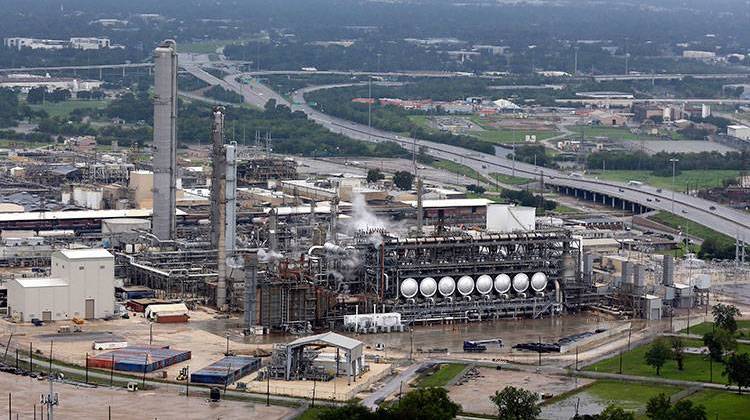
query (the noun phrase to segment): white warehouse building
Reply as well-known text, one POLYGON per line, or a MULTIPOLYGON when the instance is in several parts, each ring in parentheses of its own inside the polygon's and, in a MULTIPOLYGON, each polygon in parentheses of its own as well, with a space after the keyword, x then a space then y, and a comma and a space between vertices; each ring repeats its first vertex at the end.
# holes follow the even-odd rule
POLYGON ((51 258, 51 278, 21 278, 13 279, 8 282, 8 314, 14 319, 20 322, 29 322, 35 318, 46 322, 78 318, 91 319, 104 318, 114 314, 115 301, 114 292, 114 256, 104 249, 73 249, 54 252, 51 258))

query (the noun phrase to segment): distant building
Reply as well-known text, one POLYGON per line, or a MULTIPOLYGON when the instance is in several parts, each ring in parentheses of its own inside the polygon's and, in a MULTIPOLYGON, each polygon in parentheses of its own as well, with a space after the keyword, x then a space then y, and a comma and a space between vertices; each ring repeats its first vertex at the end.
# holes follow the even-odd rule
POLYGON ((93 50, 113 48, 121 48, 121 46, 112 45, 109 38, 83 37, 72 37, 68 40, 43 39, 19 37, 4 38, 4 46, 10 48, 15 48, 19 50, 26 48, 37 50, 51 50, 72 49, 93 50))
POLYGON ((90 80, 85 80, 74 78, 43 76, 24 74, 12 74, 5 77, 0 76, 0 88, 18 89, 26 94, 30 89, 42 87, 48 91, 52 91, 56 89, 62 89, 69 90, 74 93, 82 91, 89 91, 99 89, 102 85, 102 81, 90 80))
POLYGON ((696 59, 712 59, 716 58, 716 54, 714 52, 706 51, 686 50, 682 53, 683 58, 696 59))
POLYGON ((76 249, 55 252, 51 258, 51 278, 21 278, 8 281, 8 314, 14 319, 20 322, 28 322, 36 318, 47 322, 71 319, 75 317, 89 319, 105 318, 114 314, 114 257, 106 249, 76 249))
POLYGON ((750 140, 750 127, 743 125, 729 125, 727 128, 727 135, 738 138, 744 140, 750 140))

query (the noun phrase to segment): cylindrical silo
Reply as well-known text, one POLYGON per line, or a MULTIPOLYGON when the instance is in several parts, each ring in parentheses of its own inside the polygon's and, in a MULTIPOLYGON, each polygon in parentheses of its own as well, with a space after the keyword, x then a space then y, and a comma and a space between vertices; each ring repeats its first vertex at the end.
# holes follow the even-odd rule
POLYGON ((470 295, 474 290, 474 280, 469 276, 462 276, 457 283, 457 288, 460 294, 464 296, 470 295))
POLYGON ((536 272, 531 278, 530 284, 532 289, 536 292, 541 292, 546 288, 547 284, 547 276, 541 272, 536 272))
POLYGON ((420 292, 423 296, 427 298, 432 297, 436 293, 437 289, 437 283, 434 278, 428 277, 421 280, 420 285, 420 292))
POLYGON ((417 295, 419 287, 417 281, 412 278, 408 278, 402 282, 400 286, 401 295, 406 298, 409 299, 413 298, 417 295))
POLYGON ((505 294, 510 290, 511 286, 511 278, 506 274, 500 274, 495 277, 494 284, 495 291, 500 294, 505 294))
POLYGON ((512 283, 513 288, 517 293, 521 293, 527 290, 529 283, 529 276, 524 273, 519 273, 514 276, 512 283))
POLYGON ((451 276, 446 276, 441 278, 438 284, 438 289, 440 294, 445 297, 451 296, 455 292, 456 286, 455 280, 451 276))
POLYGON ((487 275, 482 275, 477 278, 476 283, 476 289, 480 294, 484 295, 488 294, 492 291, 493 287, 493 280, 491 276, 487 275))

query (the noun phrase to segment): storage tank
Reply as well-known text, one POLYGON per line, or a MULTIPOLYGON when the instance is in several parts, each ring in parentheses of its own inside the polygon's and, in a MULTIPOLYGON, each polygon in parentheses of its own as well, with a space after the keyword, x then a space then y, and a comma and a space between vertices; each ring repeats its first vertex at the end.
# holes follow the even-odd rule
POLYGON ((511 278, 506 274, 500 274, 495 277, 494 284, 495 291, 500 294, 505 294, 510 290, 511 286, 511 278))
POLYGON ((546 288, 547 284, 547 276, 541 272, 536 272, 531 278, 530 284, 532 289, 536 292, 541 292, 546 288))
POLYGON ((455 292, 456 286, 455 280, 451 276, 446 276, 441 278, 438 284, 438 289, 441 295, 445 297, 451 296, 455 292))
POLYGON ((476 289, 480 294, 485 295, 491 292, 493 287, 493 282, 492 278, 488 275, 482 275, 476 279, 476 289))
POLYGON ((460 294, 464 296, 469 295, 474 291, 474 282, 471 276, 462 276, 457 283, 457 287, 460 294))
POLYGON ((420 292, 423 296, 427 298, 432 297, 436 293, 437 289, 437 283, 435 279, 431 277, 428 277, 421 280, 420 285, 420 292))
POLYGON ((519 273, 514 276, 512 283, 513 288, 517 293, 521 293, 527 290, 529 284, 529 280, 528 276, 524 273, 519 273))
POLYGON ((400 286, 400 290, 403 297, 410 299, 415 297, 418 291, 419 287, 416 280, 412 278, 408 278, 402 282, 400 286))

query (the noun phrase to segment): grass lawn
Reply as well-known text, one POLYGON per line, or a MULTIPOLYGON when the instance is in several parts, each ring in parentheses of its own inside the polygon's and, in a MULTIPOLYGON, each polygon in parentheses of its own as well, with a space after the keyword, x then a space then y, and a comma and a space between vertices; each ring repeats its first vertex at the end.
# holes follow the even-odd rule
MULTIPOLYGON (((445 170, 456 174, 461 175, 474 180, 486 183, 492 184, 493 182, 485 177, 481 174, 475 170, 465 165, 448 160, 441 160, 433 163, 430 165, 436 168, 445 170)), ((461 182, 460 178, 457 182, 461 182)))
POLYGON ((551 211, 555 213, 566 214, 577 213, 581 213, 581 211, 571 207, 558 203, 557 203, 556 207, 551 211))
POLYGON ((728 236, 722 234, 707 227, 679 216, 677 216, 667 212, 659 212, 649 218, 664 225, 677 229, 680 228, 688 233, 692 236, 698 237, 704 240, 710 238, 715 238, 722 244, 734 244, 734 240, 728 236))
MULTIPOLYGON (((713 331, 713 322, 706 322, 690 327, 690 333, 692 334, 703 335, 713 331)), ((746 337, 750 336, 750 320, 737 320, 738 330, 738 337, 746 337)), ((687 333, 686 329, 679 332, 683 333, 687 333)))
POLYGON ((66 116, 76 109, 103 109, 107 106, 108 102, 107 100, 69 100, 67 101, 59 102, 55 103, 49 102, 39 105, 30 105, 31 108, 35 110, 45 110, 51 117, 60 116, 66 116))
MULTIPOLYGON (((711 367, 708 358, 701 355, 685 354, 684 371, 678 371, 676 362, 672 360, 667 361, 661 369, 661 378, 703 382, 710 382, 711 376, 710 371, 711 367)), ((651 377, 656 377, 656 372, 654 368, 646 364, 644 356, 652 344, 648 344, 633 349, 624 353, 622 358, 623 374, 651 377)), ((585 370, 612 373, 619 373, 619 365, 620 357, 618 353, 610 358, 599 362, 586 368, 585 370)), ((721 375, 723 368, 720 363, 713 363, 713 382, 726 384, 726 378, 721 375)), ((703 347, 702 340, 694 340, 682 339, 686 347, 703 347)), ((750 352, 750 345, 739 344, 738 352, 750 352)))
POLYGON ((679 392, 681 388, 672 386, 636 383, 630 382, 620 382, 603 380, 599 380, 584 390, 599 399, 616 404, 628 410, 632 410, 644 408, 648 400, 662 393, 669 395, 679 392))
POLYGON ((706 409, 708 419, 719 419, 723 420, 732 419, 747 419, 750 414, 750 395, 745 394, 741 395, 715 390, 704 390, 692 395, 687 398, 697 404, 703 405, 706 409))
POLYGON ((306 410, 300 415, 295 418, 295 420, 315 420, 319 418, 319 415, 328 407, 315 406, 317 407, 311 407, 306 410))
MULTIPOLYGON (((569 129, 574 132, 579 134, 583 133, 586 138, 599 137, 607 137, 613 140, 626 140, 631 141, 644 139, 649 140, 662 140, 658 137, 649 135, 637 135, 630 132, 630 129, 622 127, 608 127, 586 126, 570 126, 569 129)), ((672 139, 677 140, 683 139, 681 135, 677 133, 672 133, 672 139)))
MULTIPOLYGON (((722 187, 724 179, 731 178, 735 178, 739 176, 739 171, 735 170, 689 170, 680 172, 675 178, 674 189, 677 191, 683 191, 688 184, 691 189, 700 189, 716 187, 722 187)), ((672 176, 653 176, 649 170, 607 170, 604 172, 599 171, 596 175, 601 179, 624 182, 632 180, 639 181, 658 188, 672 189, 672 176)))
MULTIPOLYGON (((467 117, 473 122, 483 128, 483 130, 471 131, 467 131, 460 134, 472 136, 489 143, 499 144, 524 143, 526 135, 536 135, 538 141, 544 140, 562 134, 561 132, 555 131, 525 130, 521 130, 499 129, 483 124, 479 118, 475 117, 467 117)), ((429 125, 428 118, 430 117, 423 115, 415 115, 408 117, 412 122, 432 131, 438 131, 433 127, 429 125)))
POLYGON ((465 369, 467 365, 463 364, 449 363, 451 364, 441 364, 437 371, 433 371, 431 374, 427 374, 418 378, 418 379, 414 386, 421 388, 432 387, 440 387, 444 386, 465 369))
POLYGON ((490 174, 493 180, 497 182, 502 183, 509 185, 524 185, 529 183, 533 181, 533 180, 525 178, 517 177, 510 175, 508 175, 494 172, 490 174))

